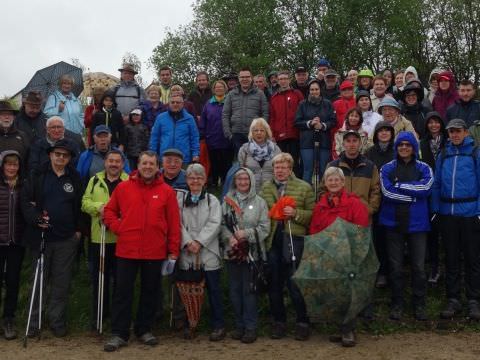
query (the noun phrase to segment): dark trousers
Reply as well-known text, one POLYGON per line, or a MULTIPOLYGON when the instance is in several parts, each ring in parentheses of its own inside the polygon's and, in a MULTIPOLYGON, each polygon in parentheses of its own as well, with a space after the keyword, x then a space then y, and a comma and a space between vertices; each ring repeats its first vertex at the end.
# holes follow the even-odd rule
POLYGON ((14 318, 17 307, 21 268, 25 251, 24 247, 13 244, 6 246, 0 246, 0 304, 2 299, 1 297, 3 284, 5 283, 5 293, 3 313, 3 319, 14 318))
POLYGON ((380 265, 378 272, 379 275, 383 275, 388 276, 388 259, 387 246, 386 231, 385 227, 380 224, 379 225, 378 216, 374 216, 373 219, 372 233, 373 237, 373 241, 377 257, 379 261, 380 265))
POLYGON ((442 239, 444 244, 446 260, 446 290, 448 298, 460 299, 461 285, 461 256, 463 252, 465 276, 466 295, 469 300, 480 300, 480 220, 476 217, 440 216, 441 225, 442 239))
POLYGON ((209 149, 208 151, 210 162, 210 166, 211 184, 216 187, 219 181, 219 179, 223 185, 226 175, 232 164, 233 158, 233 151, 230 147, 229 149, 209 149))
MULTIPOLYGON (((62 241, 48 242, 46 243, 44 255, 44 287, 43 298, 47 303, 47 316, 51 328, 61 328, 66 326, 66 318, 68 299, 73 267, 76 257, 80 240, 74 236, 62 241)), ((31 322, 31 328, 38 328, 39 305, 38 303, 39 297, 39 280, 38 278, 36 294, 34 301, 31 322)), ((35 271, 39 254, 39 248, 32 248, 31 253, 33 257, 32 267, 33 275, 35 271)))
POLYGON ((288 153, 293 156, 294 161, 294 165, 293 170, 297 178, 302 178, 302 170, 300 152, 299 144, 299 140, 295 139, 290 139, 286 140, 278 141, 277 144, 282 152, 288 153))
POLYGON ((412 301, 414 306, 425 304, 426 284, 425 263, 426 241, 426 233, 422 232, 406 234, 402 234, 387 228, 387 249, 389 258, 390 276, 390 284, 392 292, 392 304, 403 306, 404 302, 403 291, 404 293, 404 272, 405 242, 408 246, 408 251, 411 263, 412 285, 412 301))
MULTIPOLYGON (((103 303, 103 319, 109 316, 111 303, 110 296, 113 292, 109 289, 115 288, 115 269, 116 265, 115 248, 115 244, 105 244, 104 280, 103 303)), ((94 243, 90 243, 88 257, 91 282, 92 282, 92 316, 91 321, 92 325, 96 324, 97 319, 98 297, 99 264, 100 258, 100 244, 94 243)))
POLYGON ((309 323, 305 302, 302 294, 299 288, 291 278, 293 274, 293 269, 292 264, 286 264, 283 260, 281 251, 276 247, 272 247, 268 254, 268 261, 271 268, 271 282, 269 291, 269 295, 271 311, 274 321, 284 323, 286 322, 286 311, 284 301, 283 290, 286 285, 296 312, 296 323, 309 323))
POLYGON ((250 291, 250 282, 252 277, 249 264, 245 262, 241 263, 238 263, 231 261, 226 262, 229 278, 229 293, 235 316, 235 327, 240 330, 256 330, 258 322, 257 295, 250 291))
POLYGON ((427 238, 428 257, 430 265, 431 273, 434 274, 438 273, 439 263, 439 243, 440 229, 440 225, 437 221, 433 221, 431 231, 428 233, 427 238))
POLYGON ((231 140, 233 148, 234 153, 234 157, 237 158, 240 147, 245 143, 248 142, 248 138, 247 134, 234 133, 232 136, 231 140))
POLYGON ((112 334, 118 336, 127 341, 129 337, 129 331, 132 319, 132 306, 134 294, 135 281, 139 270, 141 279, 140 292, 140 296, 134 328, 135 335, 140 336, 150 331, 154 323, 157 300, 157 287, 161 285, 160 279, 161 275, 162 260, 141 260, 135 259, 117 258, 116 271, 116 285, 112 305, 112 334))

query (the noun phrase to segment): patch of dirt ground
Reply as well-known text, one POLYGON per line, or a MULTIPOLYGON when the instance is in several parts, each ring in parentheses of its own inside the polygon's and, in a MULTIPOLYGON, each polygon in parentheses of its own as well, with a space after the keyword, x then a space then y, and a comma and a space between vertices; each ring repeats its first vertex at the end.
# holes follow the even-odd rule
POLYGON ((163 335, 159 337, 160 344, 152 348, 140 344, 135 339, 131 339, 128 346, 115 353, 103 353, 103 339, 97 336, 75 335, 60 339, 55 338, 46 330, 42 341, 30 338, 27 349, 23 348, 21 340, 9 341, 0 338, 0 359, 5 360, 38 359, 86 359, 90 360, 105 359, 150 359, 186 359, 190 360, 253 359, 274 360, 287 359, 323 359, 345 359, 352 360, 361 359, 378 360, 403 359, 422 360, 429 359, 442 360, 453 359, 457 360, 472 359, 480 359, 480 333, 456 333, 442 334, 430 332, 399 334, 380 336, 359 334, 357 347, 352 348, 343 348, 339 345, 330 343, 327 336, 315 334, 309 341, 299 342, 290 337, 280 340, 272 340, 266 337, 261 337, 253 344, 248 345, 229 339, 216 343, 209 342, 207 336, 202 335, 191 341, 187 341, 173 335, 163 335))

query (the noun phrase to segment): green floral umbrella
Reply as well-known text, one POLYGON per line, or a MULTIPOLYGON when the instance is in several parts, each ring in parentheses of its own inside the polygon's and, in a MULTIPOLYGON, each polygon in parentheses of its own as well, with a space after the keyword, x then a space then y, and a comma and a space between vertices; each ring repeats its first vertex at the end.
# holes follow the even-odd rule
POLYGON ((293 278, 303 293, 309 314, 314 317, 339 323, 346 323, 354 319, 369 302, 373 291, 376 275, 379 265, 372 242, 370 227, 363 227, 350 223, 338 218, 335 222, 321 232, 305 237, 304 251, 301 263, 293 278))

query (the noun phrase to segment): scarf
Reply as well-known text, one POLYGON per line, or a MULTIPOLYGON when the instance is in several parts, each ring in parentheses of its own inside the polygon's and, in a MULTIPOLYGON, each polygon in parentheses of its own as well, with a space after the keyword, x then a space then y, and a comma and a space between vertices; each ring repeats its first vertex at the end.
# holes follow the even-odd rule
POLYGON ((250 140, 248 144, 248 148, 249 152, 254 159, 258 162, 271 160, 273 158, 273 154, 275 147, 274 143, 272 141, 268 140, 264 144, 260 145, 255 142, 256 141, 250 140))
POLYGON ((380 149, 382 152, 386 152, 387 151, 390 144, 389 142, 378 142, 378 145, 380 149))
POLYGON ((438 154, 440 151, 440 147, 442 143, 443 138, 442 134, 438 134, 438 135, 431 139, 430 139, 429 143, 430 149, 434 157, 434 159, 436 159, 438 154))
POLYGON ((105 124, 108 128, 109 127, 109 123, 111 118, 112 110, 114 109, 108 109, 104 107, 102 109, 105 113, 105 124))
POLYGON ((336 193, 327 192, 326 194, 327 202, 331 209, 332 208, 336 207, 339 205, 342 192, 341 191, 336 193))
POLYGON ((220 97, 219 97, 215 95, 214 94, 214 98, 216 102, 221 104, 222 103, 224 102, 225 96, 226 95, 224 95, 220 97))
POLYGON ((194 207, 198 205, 199 201, 205 198, 206 196, 206 192, 205 190, 201 190, 203 191, 199 194, 193 194, 189 191, 187 195, 187 197, 185 201, 185 206, 188 207, 194 207))
POLYGON ((308 97, 308 101, 312 103, 317 105, 321 103, 322 101, 322 97, 320 96, 316 97, 316 96, 309 95, 308 97))

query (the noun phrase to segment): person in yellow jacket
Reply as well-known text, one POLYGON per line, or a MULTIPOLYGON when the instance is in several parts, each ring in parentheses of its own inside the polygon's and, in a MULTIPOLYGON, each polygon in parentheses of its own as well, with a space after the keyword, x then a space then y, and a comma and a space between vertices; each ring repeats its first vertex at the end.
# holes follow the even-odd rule
MULTIPOLYGON (((82 199, 82 211, 91 216, 91 241, 89 245, 88 259, 92 285, 92 314, 91 323, 92 329, 96 329, 99 267, 101 232, 103 214, 103 210, 115 188, 120 182, 128 179, 128 174, 123 171, 124 163, 124 157, 121 151, 117 150, 111 150, 106 154, 104 164, 105 170, 99 172, 92 177, 90 179, 82 199)), ((108 317, 110 300, 110 293, 111 282, 114 287, 115 260, 115 247, 116 237, 111 231, 106 231, 105 236, 105 253, 103 307, 103 315, 108 317)))

